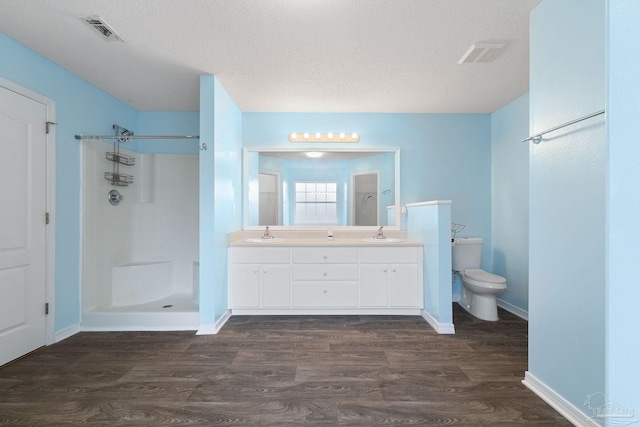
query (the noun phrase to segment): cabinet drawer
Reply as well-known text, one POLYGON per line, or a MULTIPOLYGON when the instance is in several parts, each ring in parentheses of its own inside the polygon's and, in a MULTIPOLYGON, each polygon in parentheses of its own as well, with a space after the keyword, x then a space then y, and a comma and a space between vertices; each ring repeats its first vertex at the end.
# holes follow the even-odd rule
POLYGON ((418 247, 393 247, 391 248, 360 248, 360 263, 414 263, 418 262, 418 247))
POLYGON ((292 256, 293 263, 311 264, 312 263, 329 263, 352 264, 357 264, 358 260, 358 255, 357 248, 334 248, 315 247, 311 248, 297 248, 293 251, 292 256))
POLYGON ((354 281, 358 280, 358 269, 357 265, 345 264, 294 264, 292 267, 292 280, 325 280, 329 281, 334 280, 341 280, 354 281))
POLYGON ((302 283, 293 283, 293 307, 307 307, 326 308, 328 309, 338 307, 356 307, 358 303, 358 287, 357 282, 306 282, 302 283))
POLYGON ((231 262, 234 263, 290 263, 290 248, 250 248, 232 247, 230 254, 231 262))

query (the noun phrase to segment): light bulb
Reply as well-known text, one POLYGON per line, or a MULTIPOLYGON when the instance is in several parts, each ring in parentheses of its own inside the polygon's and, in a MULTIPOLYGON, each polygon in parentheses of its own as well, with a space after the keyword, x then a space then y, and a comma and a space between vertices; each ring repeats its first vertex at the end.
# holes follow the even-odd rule
POLYGON ((309 133, 304 133, 303 137, 306 139, 310 138, 309 137, 309 133))
POLYGON ((321 137, 321 133, 316 133, 315 135, 316 139, 320 139, 321 137))
POLYGON ((329 138, 327 139, 332 139, 334 135, 332 134, 334 133, 328 133, 327 137, 329 138))
POLYGON ((298 134, 296 133, 292 133, 291 135, 291 139, 296 139, 298 138, 298 134))
POLYGON ((344 134, 346 133, 340 133, 339 135, 340 139, 344 139, 346 135, 344 134))
POLYGON ((351 136, 353 140, 354 138, 354 140, 358 138, 358 134, 356 133, 352 133, 351 136))

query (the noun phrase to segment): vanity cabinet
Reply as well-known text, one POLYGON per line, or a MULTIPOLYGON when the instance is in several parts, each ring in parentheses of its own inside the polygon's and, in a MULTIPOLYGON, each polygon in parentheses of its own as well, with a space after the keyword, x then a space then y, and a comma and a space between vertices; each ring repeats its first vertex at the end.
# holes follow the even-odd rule
POLYGON ((422 301, 421 270, 419 266, 420 251, 415 246, 405 248, 396 248, 392 251, 382 248, 362 248, 360 252, 360 259, 361 305, 369 307, 422 307, 422 301))
POLYGON ((309 247, 296 249, 292 253, 292 308, 312 308, 358 307, 358 249, 354 247, 343 248, 327 247, 309 247))
POLYGON ((282 248, 244 248, 239 251, 232 251, 232 256, 234 260, 229 269, 230 281, 233 285, 229 288, 229 301, 231 307, 256 309, 261 308, 286 308, 290 306, 290 250, 282 248))
POLYGON ((294 247, 248 247, 237 246, 229 248, 229 305, 235 314, 419 314, 423 305, 422 274, 422 246, 368 247, 353 246, 347 247, 316 246, 294 247))

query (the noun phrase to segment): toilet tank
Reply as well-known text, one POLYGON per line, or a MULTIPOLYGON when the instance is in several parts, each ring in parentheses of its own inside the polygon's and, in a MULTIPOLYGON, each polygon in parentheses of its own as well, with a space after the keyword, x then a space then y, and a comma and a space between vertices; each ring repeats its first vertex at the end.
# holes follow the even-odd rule
POLYGON ((481 260, 483 240, 480 238, 455 238, 452 244, 452 269, 455 271, 464 271, 468 269, 479 269, 481 266, 481 260))

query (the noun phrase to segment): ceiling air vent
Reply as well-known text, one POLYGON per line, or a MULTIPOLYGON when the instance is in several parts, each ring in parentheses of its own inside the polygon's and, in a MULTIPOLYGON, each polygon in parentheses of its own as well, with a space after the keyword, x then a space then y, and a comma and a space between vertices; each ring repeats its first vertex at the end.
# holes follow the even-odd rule
POLYGON ((500 53, 506 45, 505 43, 484 43, 480 44, 473 44, 458 62, 458 64, 469 63, 485 63, 494 60, 500 53))
POLYGON ((95 29, 104 39, 111 41, 117 41, 124 42, 124 40, 118 35, 114 29, 109 26, 102 18, 96 16, 90 17, 82 18, 85 22, 95 29))

